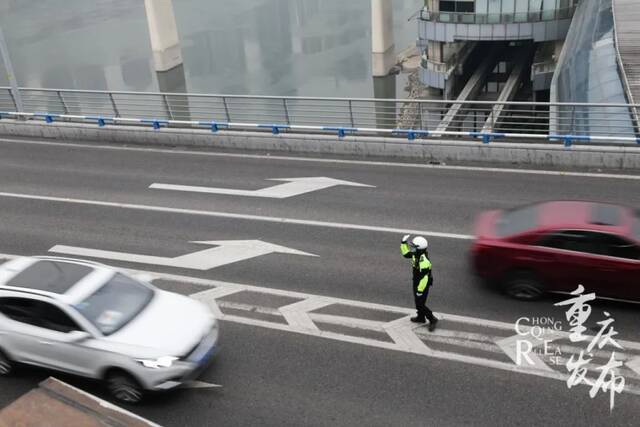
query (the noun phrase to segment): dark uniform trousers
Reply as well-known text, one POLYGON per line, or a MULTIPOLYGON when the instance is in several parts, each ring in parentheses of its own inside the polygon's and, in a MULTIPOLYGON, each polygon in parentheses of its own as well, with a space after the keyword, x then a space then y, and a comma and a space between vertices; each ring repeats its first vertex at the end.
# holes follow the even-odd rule
POLYGON ((433 284, 433 277, 431 276, 427 287, 424 291, 420 297, 418 294, 418 284, 419 280, 413 279, 413 285, 414 299, 418 317, 428 319, 432 323, 437 321, 431 310, 426 306, 427 297, 430 289, 433 284))

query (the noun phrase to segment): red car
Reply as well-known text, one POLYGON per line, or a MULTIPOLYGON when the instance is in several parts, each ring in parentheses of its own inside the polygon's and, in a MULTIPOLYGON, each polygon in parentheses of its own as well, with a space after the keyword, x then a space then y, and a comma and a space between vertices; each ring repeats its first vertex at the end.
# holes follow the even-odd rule
POLYGON ((471 250, 473 267, 481 277, 500 284, 508 295, 521 299, 535 299, 547 292, 567 293, 576 289, 580 284, 600 297, 640 301, 640 216, 638 212, 626 207, 594 202, 574 201, 552 201, 525 206, 510 210, 484 212, 475 223, 475 240, 471 250))

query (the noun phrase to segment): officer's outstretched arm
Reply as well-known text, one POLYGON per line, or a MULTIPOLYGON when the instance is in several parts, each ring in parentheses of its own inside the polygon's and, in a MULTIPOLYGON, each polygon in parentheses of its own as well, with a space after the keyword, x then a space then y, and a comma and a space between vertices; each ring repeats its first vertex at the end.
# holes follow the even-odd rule
POLYGON ((403 257, 407 258, 411 258, 412 255, 411 252, 409 244, 405 242, 402 242, 400 246, 400 250, 403 257))

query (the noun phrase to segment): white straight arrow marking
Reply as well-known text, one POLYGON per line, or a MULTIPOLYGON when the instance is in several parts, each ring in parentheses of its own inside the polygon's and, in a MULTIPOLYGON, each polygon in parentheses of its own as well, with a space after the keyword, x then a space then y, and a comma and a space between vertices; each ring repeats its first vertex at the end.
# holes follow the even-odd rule
POLYGON ((98 258, 143 264, 147 264, 189 269, 204 271, 256 257, 273 253, 278 253, 311 256, 318 256, 312 254, 258 240, 240 240, 236 241, 201 241, 192 243, 207 245, 216 245, 216 247, 172 258, 100 250, 86 248, 57 245, 48 251, 52 252, 85 257, 98 258))
POLYGON ((156 183, 152 184, 149 188, 155 189, 203 193, 268 198, 282 199, 297 196, 303 194, 328 188, 339 185, 357 187, 374 187, 374 186, 326 177, 305 177, 301 178, 281 178, 269 179, 273 181, 284 181, 285 183, 262 189, 256 190, 243 190, 223 188, 179 185, 156 183))

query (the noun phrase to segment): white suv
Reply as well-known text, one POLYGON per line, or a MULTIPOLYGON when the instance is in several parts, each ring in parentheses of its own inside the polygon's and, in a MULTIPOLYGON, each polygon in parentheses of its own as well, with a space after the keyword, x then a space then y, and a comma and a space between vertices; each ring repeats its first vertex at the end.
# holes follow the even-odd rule
POLYGON ((158 289, 125 273, 103 265, 79 260, 51 257, 25 257, 12 260, 0 266, 0 374, 5 375, 11 372, 15 362, 45 367, 85 377, 104 380, 113 396, 125 402, 139 402, 145 390, 161 391, 174 388, 196 377, 207 365, 217 347, 218 335, 218 322, 206 306, 190 298, 158 289))

